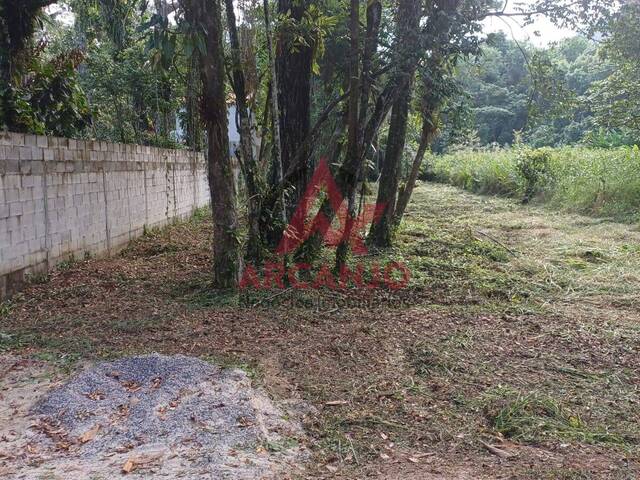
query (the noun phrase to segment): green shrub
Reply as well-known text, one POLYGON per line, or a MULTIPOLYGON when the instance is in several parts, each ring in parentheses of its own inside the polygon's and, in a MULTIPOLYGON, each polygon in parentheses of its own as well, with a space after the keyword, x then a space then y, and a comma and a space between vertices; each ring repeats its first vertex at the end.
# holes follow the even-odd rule
POLYGON ((532 149, 524 148, 517 153, 516 160, 516 168, 522 179, 524 192, 523 203, 527 203, 534 198, 535 195, 541 192, 545 185, 549 175, 551 154, 550 150, 545 148, 539 149, 532 149))

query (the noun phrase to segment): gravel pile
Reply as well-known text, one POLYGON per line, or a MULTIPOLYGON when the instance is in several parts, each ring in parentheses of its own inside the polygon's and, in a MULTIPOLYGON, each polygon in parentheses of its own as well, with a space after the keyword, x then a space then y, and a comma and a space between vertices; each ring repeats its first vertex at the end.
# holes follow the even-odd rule
POLYGON ((39 478, 44 474, 67 479, 72 469, 76 478, 105 478, 125 474, 147 478, 283 478, 304 455, 299 440, 303 437, 299 425, 285 419, 285 414, 261 393, 253 389, 247 375, 239 370, 227 370, 197 359, 181 356, 150 355, 123 359, 98 365, 81 373, 61 387, 53 391, 35 405, 33 413, 38 419, 35 436, 40 446, 40 455, 35 467, 23 468, 16 478, 39 478))

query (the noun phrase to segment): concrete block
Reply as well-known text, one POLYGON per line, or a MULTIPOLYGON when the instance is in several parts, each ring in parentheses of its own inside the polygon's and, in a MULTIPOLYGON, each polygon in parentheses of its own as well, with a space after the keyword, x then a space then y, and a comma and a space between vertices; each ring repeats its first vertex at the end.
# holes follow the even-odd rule
POLYGON ((33 151, 31 147, 26 146, 24 147, 18 147, 19 157, 20 160, 29 160, 33 159, 33 151))
POLYGON ((6 159, 9 160, 19 160, 20 158, 20 148, 22 147, 18 147, 14 145, 11 146, 7 147, 6 147, 5 151, 6 159))
POLYGON ((12 217, 18 216, 23 214, 23 205, 21 201, 17 201, 9 203, 9 216, 12 217))
POLYGON ((36 146, 37 144, 37 136, 35 135, 30 134, 26 134, 24 138, 24 145, 27 146, 36 146))
POLYGON ((17 202, 20 200, 20 196, 19 189, 17 188, 5 188, 4 192, 5 194, 5 202, 8 204, 13 202, 17 202))
POLYGON ((25 134, 20 133, 16 133, 10 132, 12 133, 9 133, 10 140, 10 144, 16 146, 24 146, 25 134))
POLYGON ((27 203, 33 203, 33 187, 24 187, 20 189, 19 190, 19 195, 20 203, 24 204, 27 203))

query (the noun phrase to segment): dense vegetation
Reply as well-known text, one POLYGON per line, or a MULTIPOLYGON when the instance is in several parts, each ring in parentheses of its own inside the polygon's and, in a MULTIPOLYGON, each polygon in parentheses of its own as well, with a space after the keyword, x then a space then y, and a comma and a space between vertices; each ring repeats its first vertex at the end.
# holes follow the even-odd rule
POLYGON ((600 147, 632 146, 640 141, 640 133, 636 116, 638 101, 638 90, 635 81, 639 64, 637 39, 640 35, 640 23, 637 19, 637 6, 627 5, 618 15, 607 33, 597 41, 578 36, 564 40, 543 49, 509 39, 502 33, 489 35, 480 55, 461 63, 456 73, 456 79, 462 87, 458 96, 452 99, 446 112, 442 135, 435 145, 435 151, 442 152, 457 146, 475 147, 493 145, 513 145, 518 132, 522 133, 521 140, 534 147, 583 144, 600 147))
POLYGON ((449 113, 456 121, 444 126, 443 134, 433 149, 446 154, 432 156, 423 172, 424 178, 433 178, 474 192, 511 196, 528 202, 533 200, 583 213, 629 221, 640 221, 640 158, 637 145, 640 141, 640 132, 637 121, 638 91, 634 79, 640 65, 637 43, 640 33, 639 17, 622 14, 634 12, 637 7, 626 6, 618 14, 608 33, 598 42, 579 37, 570 38, 542 50, 507 39, 503 34, 490 35, 482 54, 474 61, 461 64, 456 77, 464 87, 449 113))
POLYGON ((480 56, 460 65, 455 77, 462 86, 462 91, 452 104, 451 115, 458 121, 444 126, 444 133, 435 147, 439 151, 445 150, 458 143, 470 146, 491 145, 509 145, 514 143, 516 132, 522 131, 526 142, 535 147, 576 144, 588 137, 600 137, 601 131, 591 107, 591 95, 595 95, 598 84, 612 73, 613 67, 607 60, 601 58, 597 44, 580 36, 564 40, 545 49, 538 49, 527 43, 523 44, 507 38, 504 33, 490 34, 480 56))
POLYGON ((620 147, 615 149, 572 147, 533 149, 521 145, 511 149, 499 149, 479 151, 462 151, 444 155, 430 157, 428 171, 424 174, 438 181, 455 185, 473 192, 509 196, 528 201, 535 200, 555 207, 591 215, 606 216, 625 221, 640 221, 640 152, 637 147, 620 147))

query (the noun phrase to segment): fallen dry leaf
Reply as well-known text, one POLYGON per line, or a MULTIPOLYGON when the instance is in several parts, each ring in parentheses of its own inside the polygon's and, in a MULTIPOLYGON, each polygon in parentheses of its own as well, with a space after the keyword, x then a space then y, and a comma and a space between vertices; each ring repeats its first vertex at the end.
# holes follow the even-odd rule
POLYGON ((134 470, 139 466, 154 462, 163 458, 164 456, 164 451, 157 451, 155 452, 149 452, 136 455, 130 457, 125 463, 122 468, 123 473, 129 473, 134 470))
POLYGON ((79 441, 83 444, 95 439, 96 436, 101 427, 100 424, 96 424, 96 425, 87 431, 79 437, 79 441))
POLYGON ((514 457, 515 455, 502 449, 496 447, 492 445, 481 442, 484 447, 491 453, 503 459, 508 459, 514 457))
POLYGON ((93 391, 95 392, 84 393, 83 395, 90 399, 95 401, 102 400, 105 398, 105 393, 101 391, 93 391))
POLYGON ((132 472, 135 468, 135 464, 132 459, 128 459, 125 463, 122 468, 122 472, 126 474, 132 472))
POLYGON ((133 381, 122 381, 120 382, 123 388, 132 393, 134 393, 138 391, 141 387, 137 382, 133 381))

